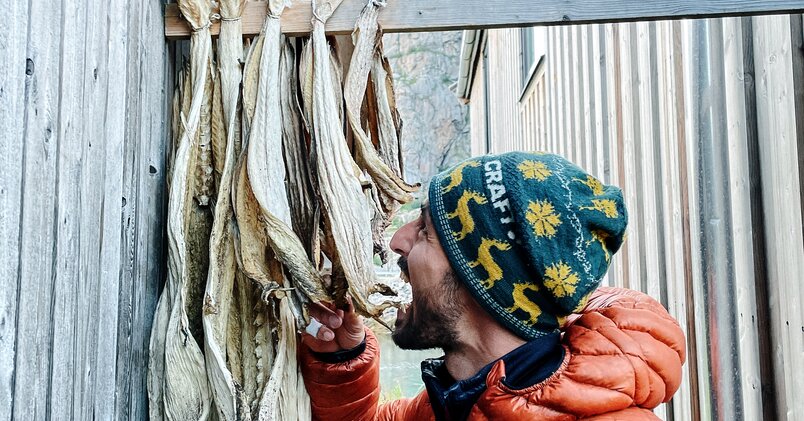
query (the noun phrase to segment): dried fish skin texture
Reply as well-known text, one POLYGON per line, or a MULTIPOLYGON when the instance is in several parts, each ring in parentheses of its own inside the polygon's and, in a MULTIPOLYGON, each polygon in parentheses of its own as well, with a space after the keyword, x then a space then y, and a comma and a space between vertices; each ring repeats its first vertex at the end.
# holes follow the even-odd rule
MULTIPOLYGON (((226 20, 221 24, 218 53, 219 76, 215 85, 215 99, 213 117, 213 149, 216 172, 217 198, 215 202, 215 216, 209 243, 210 262, 204 300, 203 320, 206 369, 219 420, 229 421, 251 419, 247 400, 241 384, 234 377, 226 361, 231 361, 237 366, 242 358, 238 352, 235 358, 227 353, 230 327, 240 332, 241 326, 230 317, 233 311, 233 293, 237 267, 232 233, 234 220, 231 190, 236 162, 236 145, 239 134, 237 112, 241 76, 239 63, 242 56, 242 32, 239 17, 229 13, 241 11, 245 0, 221 0, 221 13, 226 20)), ((237 368, 242 382, 242 366, 237 368)))
POLYGON ((358 311, 369 316, 378 316, 387 305, 372 305, 367 298, 376 288, 377 283, 372 261, 373 245, 370 226, 372 214, 359 177, 360 172, 351 156, 343 133, 334 91, 337 87, 333 85, 330 65, 315 65, 315 63, 329 63, 330 49, 325 36, 324 23, 341 1, 326 1, 322 3, 314 2, 316 17, 313 21, 312 50, 313 60, 306 65, 313 66, 312 116, 313 120, 313 152, 322 207, 337 254, 330 257, 333 263, 333 283, 335 287, 336 301, 343 300, 343 296, 347 291, 352 297, 358 311))
POLYGON ((249 136, 246 165, 250 184, 260 210, 259 218, 264 224, 269 244, 276 255, 291 275, 293 287, 299 289, 308 300, 317 301, 324 300, 328 297, 322 287, 320 276, 313 266, 301 241, 290 228, 290 209, 285 188, 286 171, 284 160, 276 154, 282 151, 282 141, 283 137, 279 74, 282 45, 279 15, 284 5, 280 3, 275 10, 271 2, 271 13, 266 19, 263 29, 262 37, 264 41, 260 64, 260 72, 256 108, 249 136))
POLYGON ((356 160, 360 167, 368 172, 380 190, 386 195, 401 203, 406 203, 413 199, 410 193, 417 191, 419 186, 406 184, 398 173, 379 157, 369 137, 361 125, 360 110, 366 90, 369 73, 372 68, 375 51, 379 41, 380 34, 377 21, 379 7, 377 2, 370 1, 364 8, 359 17, 353 33, 353 39, 355 46, 345 84, 344 93, 347 115, 351 129, 354 134, 354 147, 356 160))
POLYGON ((180 1, 180 9, 196 29, 191 38, 192 103, 186 116, 185 129, 179 142, 172 170, 168 206, 168 275, 167 284, 160 300, 160 306, 155 323, 161 331, 166 324, 164 342, 159 335, 151 344, 151 355, 158 361, 149 369, 149 399, 154 409, 151 413, 153 419, 186 420, 206 419, 209 415, 211 397, 205 370, 204 357, 189 329, 190 322, 185 311, 187 303, 189 270, 186 232, 191 210, 193 190, 190 175, 194 168, 193 153, 201 122, 201 114, 210 64, 211 50, 211 39, 207 25, 211 2, 202 0, 180 1), (160 360, 164 361, 164 365, 160 367, 160 360), (167 314, 167 323, 163 319, 167 314))
MULTIPOLYGON (((300 239, 312 239, 316 236, 318 227, 315 223, 315 204, 308 161, 309 153, 305 137, 302 131, 299 106, 295 88, 297 83, 296 72, 295 53, 289 40, 283 46, 280 64, 281 86, 280 91, 283 137, 283 149, 286 163, 288 187, 287 191, 292 223, 294 231, 300 239)), ((309 258, 314 258, 311 251, 316 248, 311 242, 307 250, 309 258)))

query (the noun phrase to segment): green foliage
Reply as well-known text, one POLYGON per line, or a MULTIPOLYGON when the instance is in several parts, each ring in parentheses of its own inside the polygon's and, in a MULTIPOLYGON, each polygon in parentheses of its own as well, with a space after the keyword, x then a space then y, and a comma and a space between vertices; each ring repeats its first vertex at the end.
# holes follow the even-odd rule
POLYGON ((386 403, 395 400, 400 399, 405 397, 402 388, 401 383, 397 380, 394 385, 390 388, 386 388, 381 390, 380 397, 380 403, 386 403))

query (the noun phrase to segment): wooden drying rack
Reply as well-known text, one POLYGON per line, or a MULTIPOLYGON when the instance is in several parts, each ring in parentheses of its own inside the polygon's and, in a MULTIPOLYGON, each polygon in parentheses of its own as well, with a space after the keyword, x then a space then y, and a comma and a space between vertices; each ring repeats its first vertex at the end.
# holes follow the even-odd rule
MULTIPOLYGON (((796 13, 804 13, 804 1, 798 0, 568 0, 388 0, 388 5, 380 12, 379 21, 384 32, 416 32, 544 25, 559 25, 589 23, 605 23, 629 21, 796 13)), ((311 0, 294 0, 291 6, 283 12, 281 19, 283 33, 292 36, 304 35, 311 31, 311 0)), ((350 33, 359 14, 367 0, 344 0, 327 23, 327 32, 331 34, 346 34, 350 33)), ((167 4, 165 10, 165 37, 169 40, 189 39, 191 32, 190 27, 182 17, 176 4, 167 4)), ((267 2, 247 1, 242 19, 242 31, 244 36, 253 36, 260 32, 267 10, 267 2)), ((214 36, 219 32, 219 23, 215 22, 210 30, 214 36)))

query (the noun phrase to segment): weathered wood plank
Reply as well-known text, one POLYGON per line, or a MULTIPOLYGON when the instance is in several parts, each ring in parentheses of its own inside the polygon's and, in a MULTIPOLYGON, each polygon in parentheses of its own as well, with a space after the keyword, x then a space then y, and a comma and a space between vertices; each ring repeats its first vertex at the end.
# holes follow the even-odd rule
MULTIPOLYGON (((568 24, 704 17, 801 12, 804 8, 800 1, 790 0, 781 0, 770 2, 762 0, 677 0, 661 2, 648 2, 633 0, 608 1, 602 0, 541 0, 536 8, 531 0, 409 0, 405 1, 390 1, 379 17, 380 24, 386 32, 440 31, 445 30, 527 26, 537 24, 568 24)), ((310 1, 298 0, 282 14, 282 32, 291 35, 308 34, 311 30, 312 15, 310 1)), ((365 4, 365 0, 345 0, 327 22, 327 32, 335 34, 351 33, 357 17, 365 4)), ((267 13, 267 3, 250 1, 243 14, 243 32, 246 36, 258 34, 267 13)), ((188 39, 192 29, 180 18, 177 6, 170 4, 165 9, 165 34, 168 39, 188 39)), ((219 26, 216 22, 211 29, 213 36, 219 32, 219 26)))
POLYGON ((546 64, 547 68, 545 73, 546 83, 545 87, 547 99, 545 106, 548 114, 547 121, 548 131, 546 141, 545 151, 553 153, 556 149, 556 135, 558 122, 557 111, 556 91, 557 83, 557 70, 558 58, 557 54, 560 50, 557 49, 558 28, 548 28, 547 33, 548 44, 546 54, 546 64))
POLYGON ((90 419, 98 417, 98 406, 101 399, 114 399, 108 392, 100 389, 103 375, 107 374, 108 367, 100 368, 98 358, 101 342, 109 339, 102 337, 111 333, 98 331, 103 318, 116 318, 117 314, 103 314, 100 310, 100 304, 105 300, 117 300, 113 297, 105 297, 100 293, 104 280, 100 276, 105 264, 115 264, 115 261, 101 262, 103 256, 102 247, 107 240, 104 236, 104 226, 106 218, 104 211, 104 201, 113 199, 105 196, 105 168, 115 164, 106 162, 105 149, 109 143, 114 143, 115 139, 109 139, 104 127, 109 117, 107 110, 107 96, 110 89, 109 73, 115 72, 118 64, 109 61, 108 45, 109 41, 111 2, 89 7, 87 22, 94 29, 88 29, 84 55, 84 67, 81 73, 84 83, 85 112, 96 117, 86 120, 85 138, 81 146, 83 159, 85 163, 81 185, 81 217, 79 259, 81 270, 78 288, 82 304, 76 311, 78 351, 76 362, 77 372, 75 389, 73 419, 90 419))
POLYGON ((580 95, 582 84, 580 81, 580 57, 581 55, 579 37, 579 27, 567 27, 567 35, 569 43, 569 47, 567 50, 567 73, 570 77, 566 78, 567 84, 567 95, 566 100, 567 106, 567 141, 565 147, 565 155, 570 161, 582 163, 583 159, 580 146, 582 125, 581 118, 581 111, 584 102, 580 95))
POLYGON ((59 82, 61 25, 62 7, 43 2, 31 2, 29 14, 28 65, 25 102, 25 133, 21 140, 25 143, 23 174, 23 196, 22 203, 20 259, 18 301, 17 338, 14 385, 13 419, 47 419, 49 410, 52 348, 53 308, 53 279, 57 269, 54 265, 55 226, 59 216, 56 199, 58 148, 59 82))
POLYGON ((734 278, 737 321, 740 334, 738 341, 739 348, 740 384, 743 406, 743 414, 746 419, 763 419, 761 374, 759 369, 760 351, 758 342, 757 295, 755 289, 756 281, 755 276, 751 212, 751 197, 749 185, 750 161, 748 145, 750 136, 748 122, 755 119, 755 103, 746 103, 746 89, 754 89, 744 67, 745 51, 742 18, 723 19, 723 44, 724 67, 725 111, 728 149, 730 202, 732 219, 731 236, 733 240, 733 254, 729 257, 734 267, 734 278))
MULTIPOLYGON (((56 186, 58 218, 55 222, 53 292, 53 343, 52 368, 49 379, 52 386, 49 397, 50 407, 49 418, 57 420, 73 420, 73 398, 75 394, 75 383, 79 382, 83 368, 77 365, 79 352, 76 331, 81 322, 76 316, 77 309, 83 306, 82 299, 77 291, 80 274, 79 259, 82 198, 81 186, 77 181, 82 179, 83 161, 81 154, 85 136, 84 107, 84 52, 88 25, 63 25, 64 30, 61 34, 62 48, 59 55, 60 59, 61 77, 59 95, 61 99, 57 112, 59 142, 56 186)), ((66 22, 86 21, 86 7, 67 7, 61 19, 66 22)))
POLYGON ((24 123, 26 80, 26 47, 28 12, 28 3, 11 0, 0 0, 0 9, 5 11, 7 20, 4 24, 4 30, 0 32, 0 56, 5 57, 0 63, 0 139, 0 203, 0 420, 9 420, 12 416, 14 393, 15 359, 15 345, 18 305, 17 301, 19 274, 20 244, 20 225, 24 152, 24 123))
POLYGON ((117 333, 119 313, 119 298, 123 235, 121 216, 121 204, 123 187, 125 127, 127 81, 125 72, 112 70, 125 65, 128 27, 126 14, 133 11, 127 7, 127 0, 110 0, 107 14, 108 36, 99 47, 100 61, 106 71, 103 85, 106 105, 103 110, 103 159, 100 237, 100 249, 95 263, 100 270, 97 277, 98 291, 97 347, 95 351, 95 375, 93 383, 95 388, 92 419, 115 419, 116 389, 116 366, 117 352, 131 352, 117 349, 117 333))
POLYGON ((163 31, 154 25, 163 13, 163 6, 160 0, 150 0, 141 2, 129 2, 127 29, 126 66, 123 70, 127 80, 126 90, 125 139, 123 186, 121 202, 121 233, 119 293, 119 313, 117 324, 116 396, 114 420, 139 420, 148 418, 146 378, 148 363, 148 347, 152 321, 160 288, 165 277, 163 240, 165 215, 166 157, 171 149, 168 134, 169 127, 166 106, 173 87, 172 59, 179 56, 167 51, 163 31))
POLYGON ((770 304, 770 328, 772 332, 774 356, 773 361, 776 380, 776 394, 779 419, 794 420, 804 411, 804 401, 800 396, 804 381, 798 373, 804 371, 804 361, 801 357, 804 341, 802 337, 804 290, 800 281, 804 268, 804 251, 801 226, 802 204, 796 194, 803 186, 799 185, 798 142, 803 133, 798 131, 795 112, 800 112, 801 106, 797 104, 794 78, 801 78, 801 69, 794 67, 793 62, 800 62, 801 49, 793 47, 793 28, 801 32, 800 17, 757 17, 753 20, 755 59, 757 112, 763 200, 765 204, 764 214, 767 251, 768 288, 770 304), (800 56, 794 61, 793 54, 800 56))
POLYGON ((637 36, 635 42, 639 57, 637 61, 639 104, 640 136, 636 141, 639 146, 638 161, 641 204, 640 210, 642 242, 641 247, 641 280, 645 289, 644 291, 666 305, 666 282, 665 255, 663 241, 663 230, 658 221, 663 217, 661 201, 662 180, 660 176, 663 163, 658 157, 656 141, 659 137, 658 84, 657 77, 659 73, 657 64, 655 22, 640 22, 630 25, 635 26, 637 36))
POLYGON ((594 78, 594 71, 592 67, 593 57, 593 38, 594 27, 592 25, 577 28, 581 34, 581 50, 579 53, 581 56, 581 78, 580 82, 582 90, 580 96, 583 106, 582 114, 583 118, 583 127, 581 133, 581 138, 583 146, 583 167, 597 178, 600 179, 599 162, 595 157, 596 151, 596 141, 594 127, 595 122, 596 104, 593 100, 596 90, 596 86, 594 78))
MULTIPOLYGON (((137 350, 131 342, 132 336, 137 325, 132 314, 138 281, 133 277, 139 263, 137 257, 140 245, 137 234, 137 220, 139 209, 139 179, 145 175, 140 170, 140 150, 145 142, 136 142, 142 131, 140 121, 141 109, 139 87, 133 83, 126 86, 127 110, 125 129, 126 139, 124 157, 123 191, 121 193, 121 262, 119 283, 117 347, 119 351, 116 362, 116 388, 118 395, 115 405, 115 420, 130 420, 132 406, 141 399, 130 387, 134 380, 132 356, 137 350)), ((128 29, 128 42, 126 46, 127 59, 124 68, 127 80, 141 80, 140 69, 142 65, 139 61, 142 46, 141 37, 141 8, 144 2, 130 7, 126 24, 128 29)), ((141 419, 147 418, 147 412, 139 414, 141 419)), ((147 366, 147 360, 142 364, 147 366)))
POLYGON ((635 289, 641 289, 643 278, 641 274, 641 225, 640 215, 642 198, 639 192, 639 183, 641 179, 638 174, 640 160, 637 158, 640 144, 639 85, 637 69, 638 56, 635 27, 618 23, 619 31, 618 47, 620 52, 621 106, 623 147, 620 151, 621 155, 620 165, 623 171, 623 178, 618 182, 623 191, 626 205, 628 210, 629 226, 627 233, 628 237, 621 249, 620 253, 625 265, 625 270, 628 276, 624 283, 618 286, 635 289))

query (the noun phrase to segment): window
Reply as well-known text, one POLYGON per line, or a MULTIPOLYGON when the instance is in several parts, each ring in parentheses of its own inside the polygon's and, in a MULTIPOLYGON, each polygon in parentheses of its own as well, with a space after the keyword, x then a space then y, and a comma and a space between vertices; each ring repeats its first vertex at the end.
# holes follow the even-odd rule
POLYGON ((520 28, 521 33, 522 75, 522 84, 523 90, 526 88, 542 61, 546 53, 546 28, 544 26, 520 28))

